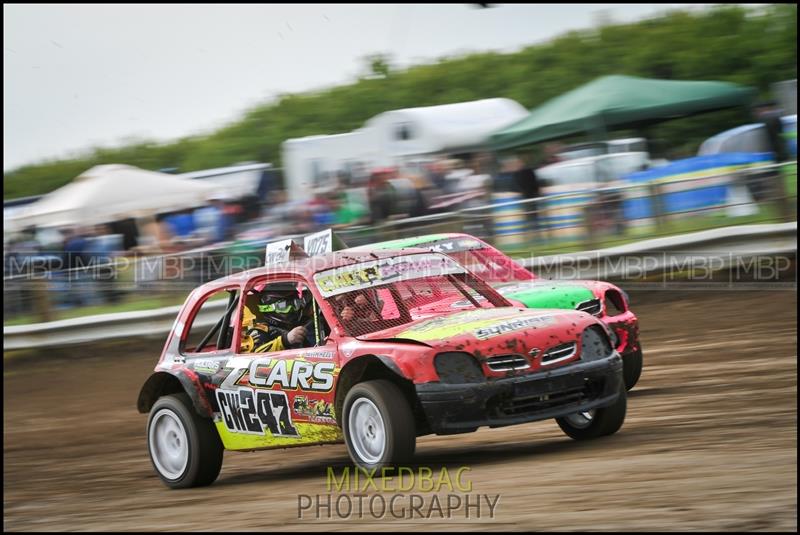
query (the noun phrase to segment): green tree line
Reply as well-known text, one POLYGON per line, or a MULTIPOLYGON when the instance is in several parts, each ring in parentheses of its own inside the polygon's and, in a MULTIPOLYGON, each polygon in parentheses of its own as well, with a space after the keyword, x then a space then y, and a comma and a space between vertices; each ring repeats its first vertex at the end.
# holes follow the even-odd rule
MULTIPOLYGON (((568 32, 545 43, 529 46, 513 53, 477 53, 456 57, 442 57, 438 61, 401 70, 392 69, 391 58, 378 54, 366 57, 364 74, 350 84, 319 91, 284 95, 249 110, 238 120, 207 135, 187 137, 161 144, 144 140, 113 148, 94 148, 77 157, 27 165, 4 173, 4 199, 45 193, 63 185, 88 168, 98 164, 123 163, 147 169, 176 168, 182 172, 229 165, 243 161, 280 162, 280 144, 288 138, 346 132, 359 127, 372 116, 388 110, 496 97, 513 98, 528 109, 607 73, 667 79, 723 80, 755 87, 766 97, 772 83, 797 77, 797 8, 795 4, 754 7, 720 6, 700 12, 672 11, 657 17, 626 24, 607 22, 586 30, 568 32)), ((750 120, 748 110, 730 110, 667 122, 652 128, 646 133, 661 146, 670 148, 666 156, 689 155, 705 137, 750 120)))

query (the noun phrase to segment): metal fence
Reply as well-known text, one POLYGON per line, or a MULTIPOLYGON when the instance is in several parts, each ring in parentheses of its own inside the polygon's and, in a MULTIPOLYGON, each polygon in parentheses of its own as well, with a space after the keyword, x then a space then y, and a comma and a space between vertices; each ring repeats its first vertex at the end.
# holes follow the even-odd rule
POLYGON ((739 222, 769 222, 796 220, 796 163, 762 165, 709 176, 688 176, 684 178, 584 189, 532 199, 509 201, 462 209, 446 213, 387 221, 379 225, 342 229, 338 234, 350 245, 361 245, 373 242, 433 233, 464 232, 478 236, 508 252, 548 254, 568 249, 577 250, 616 245, 632 240, 729 225, 739 222))
MULTIPOLYGON (((771 223, 796 220, 796 161, 785 164, 760 165, 707 176, 690 176, 580 190, 533 199, 498 202, 420 217, 389 220, 376 225, 346 227, 335 231, 350 246, 435 233, 462 232, 478 236, 512 255, 533 256, 610 247, 643 239, 746 223, 771 223)), ((46 321, 84 314, 129 310, 177 304, 198 284, 226 275, 263 265, 264 244, 253 243, 248 247, 224 245, 159 256, 94 258, 90 265, 72 269, 61 269, 64 257, 42 254, 27 256, 4 250, 4 323, 46 321)))

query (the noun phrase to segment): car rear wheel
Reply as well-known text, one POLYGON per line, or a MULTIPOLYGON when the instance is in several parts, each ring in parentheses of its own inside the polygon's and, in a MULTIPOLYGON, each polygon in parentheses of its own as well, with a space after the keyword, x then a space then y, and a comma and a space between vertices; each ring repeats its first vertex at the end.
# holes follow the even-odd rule
POLYGON ((621 388, 617 400, 610 406, 577 413, 555 419, 559 426, 567 435, 576 440, 587 440, 613 434, 620 429, 625 419, 627 402, 626 390, 621 388))
POLYGON ((633 352, 623 356, 623 376, 626 389, 629 390, 638 382, 642 371, 643 363, 643 354, 640 344, 639 348, 633 352))
POLYGON ((343 415, 344 438, 351 458, 356 465, 369 469, 390 466, 397 466, 409 462, 414 454, 416 439, 415 425, 412 412, 401 390, 392 382, 385 380, 373 380, 357 384, 350 390, 345 398, 343 415))
POLYGON ((215 481, 221 469, 224 448, 211 420, 200 416, 194 409, 187 393, 182 393, 162 397, 152 406, 147 426, 148 450, 154 468, 164 484, 172 488, 185 488, 209 485, 215 481))

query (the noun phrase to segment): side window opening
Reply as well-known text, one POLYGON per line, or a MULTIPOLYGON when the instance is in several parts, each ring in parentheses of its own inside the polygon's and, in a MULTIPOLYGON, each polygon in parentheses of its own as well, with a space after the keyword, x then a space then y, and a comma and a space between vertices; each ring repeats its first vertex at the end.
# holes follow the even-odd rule
POLYGON ((247 290, 243 302, 241 320, 241 337, 239 348, 240 353, 253 353, 268 352, 324 345, 330 332, 330 328, 310 290, 304 282, 287 280, 281 281, 257 282, 247 290), (289 340, 289 335, 296 327, 303 327, 306 334, 302 341, 289 340))
POLYGON ((239 293, 237 289, 225 289, 213 293, 205 298, 190 321, 187 334, 181 345, 181 353, 201 353, 231 349, 233 338, 235 317, 239 299, 239 293))

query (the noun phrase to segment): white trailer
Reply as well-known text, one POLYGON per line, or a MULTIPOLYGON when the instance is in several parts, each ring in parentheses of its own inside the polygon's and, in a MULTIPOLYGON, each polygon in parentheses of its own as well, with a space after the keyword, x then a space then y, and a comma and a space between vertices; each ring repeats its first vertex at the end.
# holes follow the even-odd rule
POLYGON ((333 178, 338 171, 368 170, 375 167, 395 166, 403 167, 431 159, 443 154, 472 151, 481 148, 490 134, 527 116, 527 110, 515 101, 503 97, 461 103, 387 111, 369 119, 363 128, 344 134, 314 136, 287 140, 282 146, 285 183, 291 200, 301 200, 310 197, 314 188, 334 186, 333 178))
POLYGON ((378 157, 374 139, 365 128, 350 133, 331 135, 321 135, 287 140, 282 145, 282 162, 285 186, 290 200, 301 200, 310 198, 315 190, 336 187, 336 174, 341 171, 351 174, 358 173, 359 166, 370 166, 378 157))

